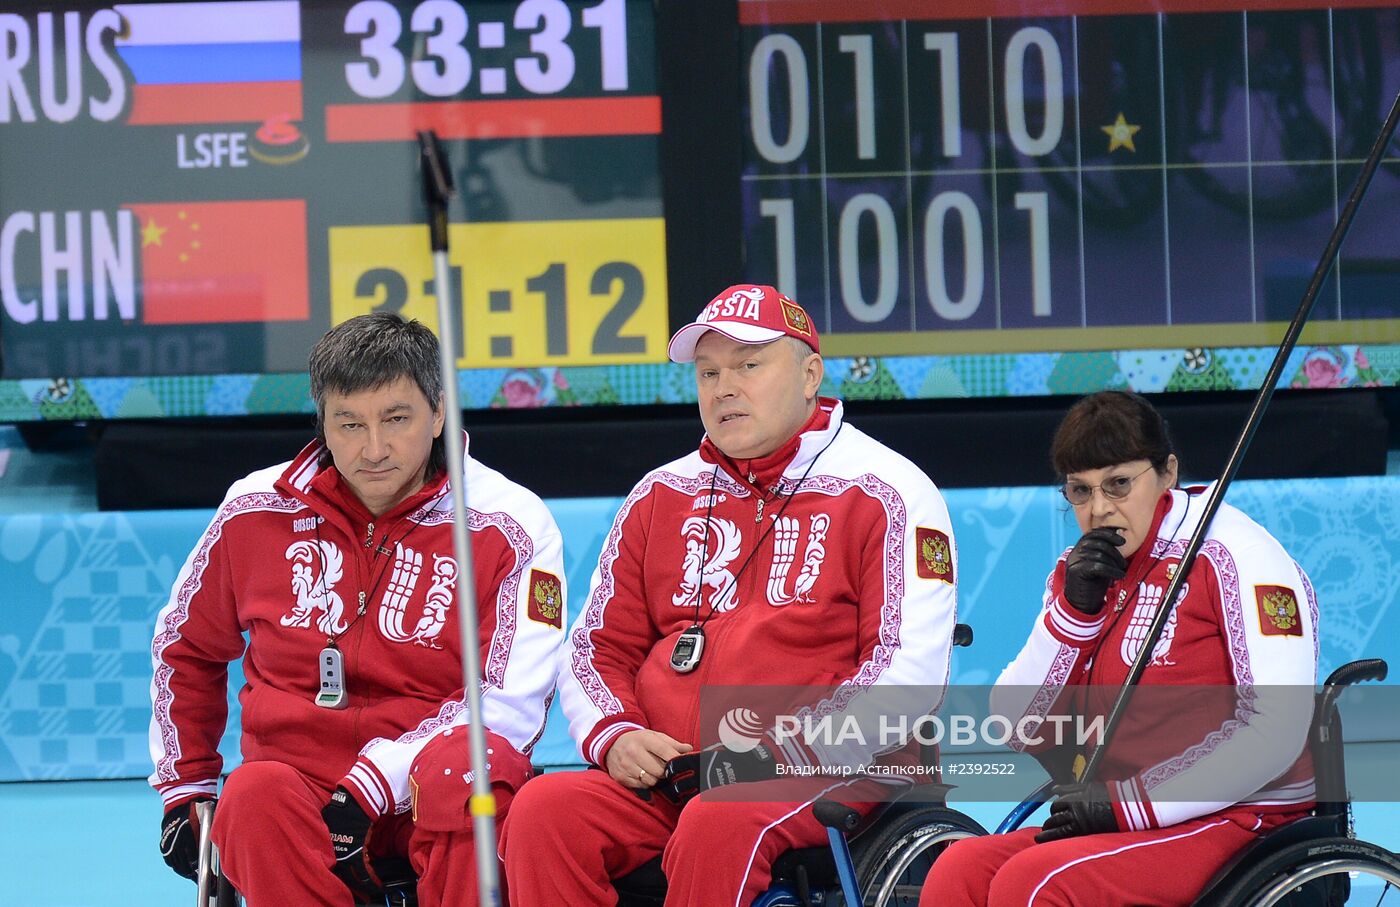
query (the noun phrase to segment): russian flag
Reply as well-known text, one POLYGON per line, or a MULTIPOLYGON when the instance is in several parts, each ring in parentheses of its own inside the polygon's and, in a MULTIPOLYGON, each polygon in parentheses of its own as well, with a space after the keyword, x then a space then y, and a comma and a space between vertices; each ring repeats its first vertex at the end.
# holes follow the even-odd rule
POLYGON ((132 104, 128 124, 150 125, 262 122, 280 118, 295 121, 302 119, 300 13, 298 0, 251 0, 247 2, 186 2, 114 5, 127 26, 116 40, 116 49, 134 79, 132 104))

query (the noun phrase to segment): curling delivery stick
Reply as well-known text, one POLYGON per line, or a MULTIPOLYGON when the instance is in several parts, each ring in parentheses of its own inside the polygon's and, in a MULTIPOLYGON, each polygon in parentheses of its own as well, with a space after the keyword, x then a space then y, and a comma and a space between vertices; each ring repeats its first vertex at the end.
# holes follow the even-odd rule
POLYGON ((1080 780, 1086 782, 1092 780, 1134 690, 1151 658, 1181 588, 1187 578, 1214 516, 1246 453, 1267 408, 1288 359, 1296 344, 1322 286, 1337 259, 1340 248, 1383 155, 1395 133, 1400 116, 1400 95, 1397 95, 1333 230, 1295 314, 1290 323, 1222 473, 1208 495, 1203 515, 1182 556, 1179 567, 1170 582, 1143 644, 1136 657, 1108 716, 1101 741, 1090 757, 1080 780))
POLYGON ((481 721, 480 660, 478 623, 472 554, 467 525, 467 488, 463 473, 462 413, 459 401, 453 326, 462 313, 454 313, 448 254, 447 203, 455 193, 451 174, 435 132, 422 130, 418 134, 424 194, 428 209, 431 246, 434 264, 440 346, 440 363, 444 394, 447 467, 454 513, 453 542, 459 569, 457 596, 464 683, 468 708, 468 729, 473 780, 470 807, 478 872, 479 904, 483 907, 500 907, 495 825, 496 803, 489 782, 484 726, 481 721))

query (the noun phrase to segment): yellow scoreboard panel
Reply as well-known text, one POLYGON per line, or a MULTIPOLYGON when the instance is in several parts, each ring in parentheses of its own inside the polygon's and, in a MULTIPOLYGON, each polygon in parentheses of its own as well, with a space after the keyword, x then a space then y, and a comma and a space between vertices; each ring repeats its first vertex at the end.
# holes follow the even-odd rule
MULTIPOLYGON (((455 299, 452 310, 458 313, 459 368, 608 365, 665 362, 668 335, 664 221, 660 218, 453 224, 449 229, 449 262, 455 299)), ((331 227, 328 233, 332 324, 376 310, 390 310, 439 330, 433 268, 425 225, 331 227)))

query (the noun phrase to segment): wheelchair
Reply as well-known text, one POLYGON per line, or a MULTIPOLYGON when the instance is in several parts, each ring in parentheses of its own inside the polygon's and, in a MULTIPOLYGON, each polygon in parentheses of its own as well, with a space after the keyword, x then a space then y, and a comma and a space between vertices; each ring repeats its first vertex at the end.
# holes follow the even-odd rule
MULTIPOLYGON (((1346 904, 1382 904, 1394 888, 1393 902, 1400 906, 1400 857, 1383 847, 1356 839, 1346 787, 1342 725, 1335 701, 1349 684, 1386 678, 1388 667, 1382 659, 1368 659, 1345 664, 1327 677, 1314 711, 1308 739, 1317 778, 1318 800, 1314 813, 1283 826, 1258 839, 1221 869, 1192 907, 1335 907, 1346 904)), ((813 813, 828 829, 829 845, 789 850, 774 862, 770 888, 752 903, 754 907, 915 907, 932 862, 954 841, 988 833, 976 820, 946 805, 947 784, 920 784, 863 817, 848 807, 832 801, 817 801, 813 813)), ((664 902, 666 884, 659 857, 614 882, 621 907, 657 907, 664 902)), ((380 899, 362 902, 390 907, 415 907, 414 880, 406 861, 376 863, 376 870, 385 884, 380 899)), ((1016 806, 995 830, 999 833, 1015 830, 1050 798, 1048 782, 1016 806)), ((238 907, 237 895, 221 876, 214 877, 210 898, 198 907, 238 907)), ((954 642, 968 646, 972 631, 960 624, 954 642)))
MULTIPOLYGON (((874 893, 865 903, 885 907, 915 903, 920 885, 937 855, 954 841, 988 833, 977 821, 946 806, 946 794, 952 787, 939 784, 922 784, 911 787, 901 798, 882 804, 862 818, 842 804, 819 803, 818 818, 826 824, 840 823, 842 850, 827 845, 789 850, 774 862, 771 887, 754 902, 753 907, 831 907, 850 902, 842 900, 842 872, 853 872, 858 883, 874 893), (913 901, 907 900, 908 891, 914 891, 913 901), (847 833, 850 837, 849 849, 844 846, 847 833)), ((614 883, 621 907, 650 907, 664 903, 666 884, 659 856, 614 883)), ((374 868, 384 887, 374 900, 360 898, 359 903, 391 907, 416 907, 415 878, 407 859, 393 858, 375 862, 374 868)), ((218 869, 216 852, 202 841, 200 846, 208 848, 201 864, 210 868, 200 886, 198 907, 241 907, 241 898, 218 869)), ((953 645, 970 646, 974 631, 960 623, 954 628, 953 645)), ((201 816, 201 828, 208 829, 210 821, 201 816)))
POLYGON ((1384 681, 1389 667, 1383 659, 1366 659, 1342 665, 1327 678, 1315 709, 1309 740, 1317 778, 1318 802, 1313 814, 1275 830, 1248 847, 1220 872, 1196 902, 1199 907, 1274 907, 1318 907, 1354 903, 1379 904, 1396 887, 1396 903, 1400 903, 1400 857, 1379 845, 1356 839, 1345 776, 1342 723, 1335 701, 1347 685, 1369 680, 1384 681))
MULTIPOLYGON (((1385 679, 1389 667, 1382 659, 1366 659, 1342 665, 1327 678, 1315 707, 1308 740, 1317 779, 1318 801, 1312 814, 1275 829, 1248 846, 1221 869, 1194 902, 1193 907, 1333 907, 1346 904, 1383 904, 1394 888, 1393 903, 1400 904, 1400 856, 1378 845, 1355 838, 1345 775, 1342 726, 1336 700, 1348 684, 1385 679)), ((839 868, 857 879, 857 885, 846 888, 840 901, 811 902, 829 904, 916 905, 924 876, 890 871, 868 880, 859 876, 858 837, 851 840, 850 856, 841 856, 846 845, 843 829, 856 818, 854 811, 828 800, 818 804, 817 817, 830 829, 831 849, 839 868)), ((976 826, 968 817, 949 809, 923 829, 906 826, 908 845, 888 868, 923 866, 924 872, 950 840, 944 837, 952 830, 976 826)), ((1049 781, 1015 807, 995 830, 999 833, 1013 831, 1050 798, 1049 781)))
MULTIPOLYGON (((842 904, 842 872, 852 872, 863 890, 875 892, 865 903, 885 907, 913 902, 896 899, 898 893, 913 890, 916 901, 918 888, 938 854, 955 840, 987 834, 984 828, 972 818, 947 807, 944 801, 948 786, 925 783, 912 788, 907 797, 883 804, 863 818, 843 805, 821 800, 816 807, 820 822, 842 821, 843 833, 850 832, 849 852, 841 856, 828 845, 787 850, 773 862, 771 886, 753 902, 753 907, 816 907, 842 904)), ((659 856, 614 882, 619 907, 661 907, 665 898, 666 884, 659 856)))
MULTIPOLYGON (((243 898, 220 869, 217 850, 206 835, 212 821, 212 804, 200 804, 201 847, 200 870, 197 880, 197 907, 243 907, 243 898)), ((379 905, 383 907, 416 907, 416 876, 408 859, 403 857, 390 857, 374 861, 374 869, 382 887, 374 894, 356 898, 357 905, 379 905)))
MULTIPOLYGON (((834 836, 828 845, 791 849, 773 861, 771 886, 753 902, 751 907, 834 907, 851 902, 843 898, 843 875, 854 879, 862 890, 873 892, 864 902, 872 907, 891 907, 915 903, 923 880, 937 855, 955 840, 987 834, 976 820, 945 805, 949 785, 926 783, 913 786, 900 797, 877 807, 863 817, 842 804, 820 800, 814 807, 818 820, 829 828, 838 827, 842 842, 838 845, 834 836), (912 889, 913 901, 906 899, 912 889)), ((664 903, 666 883, 659 856, 614 882, 619 907, 659 907, 664 903)), ((974 636, 971 626, 957 623, 953 635, 953 646, 970 647, 974 636)))
MULTIPOLYGON (((921 882, 939 853, 955 840, 987 834, 977 821, 945 806, 948 785, 924 784, 910 789, 904 798, 881 805, 865 817, 842 826, 843 832, 851 832, 851 849, 845 854, 863 888, 877 893, 866 903, 886 907, 914 903, 897 897, 912 889, 915 902, 921 882)), ((789 850, 774 863, 771 887, 753 903, 753 907, 813 907, 842 904, 840 875, 843 865, 829 845, 789 850)), ((416 878, 406 858, 386 858, 373 865, 384 887, 373 899, 357 898, 357 904, 391 907, 416 907, 416 878)), ((658 907, 664 902, 666 884, 659 856, 613 884, 619 894, 619 907, 658 907)), ((220 872, 214 854, 208 892, 201 886, 198 907, 242 907, 240 895, 220 872)), ((818 807, 818 819, 829 814, 832 805, 845 812, 844 805, 824 803, 818 807)), ((836 821, 846 821, 843 812, 836 821)))

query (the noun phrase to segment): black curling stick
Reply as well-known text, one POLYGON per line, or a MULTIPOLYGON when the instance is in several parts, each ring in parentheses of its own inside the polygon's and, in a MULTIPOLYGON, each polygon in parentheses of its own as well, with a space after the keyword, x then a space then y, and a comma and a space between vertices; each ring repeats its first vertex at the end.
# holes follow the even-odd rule
POLYGON ((1400 120, 1400 95, 1397 95, 1356 181, 1256 397, 1254 403, 1218 480, 1208 495, 1203 515, 1182 556, 1178 570, 1170 582, 1142 647, 1136 657, 1108 716, 1101 741, 1089 758, 1080 780, 1086 782, 1092 780, 1133 692, 1148 664, 1181 588, 1185 582, 1220 504, 1236 474, 1270 402, 1287 361, 1297 342, 1323 284, 1336 261, 1343 241, 1400 120))

